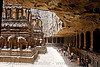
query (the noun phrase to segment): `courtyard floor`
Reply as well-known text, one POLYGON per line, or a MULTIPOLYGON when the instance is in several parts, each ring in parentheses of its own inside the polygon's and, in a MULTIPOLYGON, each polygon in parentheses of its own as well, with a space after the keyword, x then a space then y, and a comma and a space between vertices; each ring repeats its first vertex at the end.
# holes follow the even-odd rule
POLYGON ((0 62, 0 67, 78 67, 76 64, 76 62, 70 62, 68 58, 65 57, 58 52, 57 51, 54 47, 47 47, 47 53, 45 54, 39 54, 37 58, 33 64, 29 63, 21 63, 7 62, 0 62))

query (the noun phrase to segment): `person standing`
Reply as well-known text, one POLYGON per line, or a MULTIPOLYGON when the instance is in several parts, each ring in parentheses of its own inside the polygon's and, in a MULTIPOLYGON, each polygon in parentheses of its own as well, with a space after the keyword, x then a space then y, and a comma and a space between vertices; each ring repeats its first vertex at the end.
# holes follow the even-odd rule
POLYGON ((66 50, 66 56, 68 56, 68 52, 66 50))
POLYGON ((66 53, 64 49, 64 57, 66 53))
POLYGON ((85 59, 86 63, 86 67, 88 67, 88 58, 85 59))
POLYGON ((80 64, 80 60, 78 56, 77 61, 77 65, 79 65, 80 64))
POLYGON ((74 53, 72 51, 71 53, 71 59, 73 59, 73 57, 74 53))
POLYGON ((57 50, 58 52, 58 47, 57 50))
POLYGON ((61 55, 63 53, 63 49, 61 47, 61 55))
POLYGON ((83 66, 84 65, 83 61, 84 61, 83 57, 81 57, 81 65, 83 66))

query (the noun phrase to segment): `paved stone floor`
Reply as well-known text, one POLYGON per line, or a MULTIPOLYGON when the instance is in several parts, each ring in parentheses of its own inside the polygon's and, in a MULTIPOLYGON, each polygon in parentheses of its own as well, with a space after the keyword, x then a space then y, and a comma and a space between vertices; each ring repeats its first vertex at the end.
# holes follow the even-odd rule
POLYGON ((58 52, 57 51, 55 48, 51 47, 47 47, 47 53, 45 54, 39 54, 39 55, 35 62, 33 63, 35 64, 25 63, 20 63, 6 62, 0 62, 0 67, 78 67, 76 63, 77 62, 70 62, 68 58, 65 57, 58 52))
MULTIPOLYGON (((67 56, 63 56, 65 55, 60 52, 58 52, 62 57, 63 58, 65 62, 68 67, 84 67, 82 66, 78 66, 77 63, 77 62, 74 58, 71 63, 70 58, 69 60, 67 56)), ((57 48, 63 48, 61 47, 54 47, 57 51, 57 48)))

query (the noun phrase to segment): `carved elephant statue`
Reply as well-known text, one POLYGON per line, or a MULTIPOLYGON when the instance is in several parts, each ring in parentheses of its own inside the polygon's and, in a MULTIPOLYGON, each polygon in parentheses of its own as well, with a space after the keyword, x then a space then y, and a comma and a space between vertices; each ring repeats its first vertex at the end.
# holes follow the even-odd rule
POLYGON ((35 43, 34 38, 30 37, 32 38, 27 38, 28 44, 30 46, 34 48, 35 47, 35 43))
POLYGON ((17 48, 17 44, 16 37, 14 36, 9 36, 8 39, 8 47, 12 49, 16 49, 17 48))
POLYGON ((3 48, 5 45, 5 38, 1 36, 0 37, 0 48, 3 48))
POLYGON ((17 41, 18 43, 18 47, 22 49, 24 49, 28 48, 28 44, 25 38, 23 37, 18 37, 17 41))

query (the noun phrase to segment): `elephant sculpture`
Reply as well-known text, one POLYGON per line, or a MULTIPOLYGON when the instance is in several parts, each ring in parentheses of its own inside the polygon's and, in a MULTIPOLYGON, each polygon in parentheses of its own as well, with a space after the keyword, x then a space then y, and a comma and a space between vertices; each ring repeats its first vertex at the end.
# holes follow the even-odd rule
POLYGON ((32 38, 28 38, 29 47, 30 46, 34 48, 36 45, 35 46, 35 42, 34 38, 30 37, 32 38))
POLYGON ((8 37, 8 47, 12 49, 16 49, 17 48, 17 44, 16 37, 15 35, 12 35, 8 37))
POLYGON ((0 37, 0 48, 3 48, 5 45, 5 38, 1 36, 0 37))
POLYGON ((25 38, 20 36, 21 37, 17 37, 18 47, 19 48, 24 49, 28 48, 28 44, 25 38))

